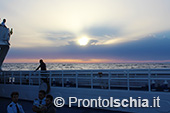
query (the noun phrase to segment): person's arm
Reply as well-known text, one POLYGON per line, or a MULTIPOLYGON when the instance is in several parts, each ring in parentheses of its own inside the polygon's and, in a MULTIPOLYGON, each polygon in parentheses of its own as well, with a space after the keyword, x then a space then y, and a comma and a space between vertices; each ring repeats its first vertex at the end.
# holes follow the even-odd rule
POLYGON ((37 71, 41 66, 40 64, 35 71, 37 71))
POLYGON ((36 107, 38 106, 33 105, 32 110, 35 112, 40 112, 41 111, 40 108, 36 107))
POLYGON ((39 106, 39 103, 36 98, 33 103, 32 110, 35 112, 40 112, 44 109, 41 108, 44 106, 39 106))
POLYGON ((10 33, 11 36, 13 33, 13 28, 11 28, 10 33))
POLYGON ((38 99, 35 99, 33 103, 32 110, 35 112, 40 112, 40 108, 38 107, 39 103, 38 104, 38 99))
POLYGON ((33 104, 32 110, 35 112, 41 112, 45 110, 46 108, 47 107, 43 106, 40 108, 34 105, 33 104))
POLYGON ((7 109, 7 113, 14 113, 12 107, 13 106, 8 106, 7 109))

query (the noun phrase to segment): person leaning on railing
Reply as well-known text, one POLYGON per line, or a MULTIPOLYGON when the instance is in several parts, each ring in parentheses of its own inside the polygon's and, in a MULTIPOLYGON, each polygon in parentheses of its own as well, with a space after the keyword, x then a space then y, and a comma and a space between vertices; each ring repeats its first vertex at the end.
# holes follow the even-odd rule
POLYGON ((47 78, 42 78, 43 81, 47 83, 48 81, 47 77, 48 79, 46 72, 47 68, 46 70, 46 65, 42 59, 39 60, 40 65, 38 66, 34 72, 36 72, 40 67, 41 71, 41 75, 42 77, 46 77, 47 78))
POLYGON ((37 71, 40 67, 41 69, 41 71, 46 71, 46 65, 42 59, 41 58, 39 62, 40 64, 35 71, 37 71))

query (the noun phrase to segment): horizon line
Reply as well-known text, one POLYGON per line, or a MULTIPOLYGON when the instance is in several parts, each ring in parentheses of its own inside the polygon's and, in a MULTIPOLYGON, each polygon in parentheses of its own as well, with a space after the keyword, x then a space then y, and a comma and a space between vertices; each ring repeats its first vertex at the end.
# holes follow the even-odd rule
MULTIPOLYGON (((121 60, 105 59, 43 59, 45 63, 170 63, 170 60, 121 60)), ((41 59, 29 59, 25 58, 21 59, 7 59, 9 58, 5 59, 4 63, 39 63, 39 60, 41 59)))

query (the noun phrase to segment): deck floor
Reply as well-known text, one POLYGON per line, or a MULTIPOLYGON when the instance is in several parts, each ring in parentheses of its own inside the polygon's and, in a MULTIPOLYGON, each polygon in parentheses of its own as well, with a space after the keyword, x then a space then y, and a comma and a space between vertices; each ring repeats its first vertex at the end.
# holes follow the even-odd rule
MULTIPOLYGON (((98 109, 86 108, 81 108, 73 107, 69 108, 68 106, 65 106, 61 108, 57 108, 57 113, 124 113, 126 112, 111 111, 98 109)), ((11 101, 11 99, 7 98, 0 97, 0 107, 1 113, 7 113, 7 107, 8 105, 11 101)), ((25 112, 26 113, 36 113, 32 111, 32 103, 34 102, 22 100, 19 100, 19 102, 22 106, 25 112)))

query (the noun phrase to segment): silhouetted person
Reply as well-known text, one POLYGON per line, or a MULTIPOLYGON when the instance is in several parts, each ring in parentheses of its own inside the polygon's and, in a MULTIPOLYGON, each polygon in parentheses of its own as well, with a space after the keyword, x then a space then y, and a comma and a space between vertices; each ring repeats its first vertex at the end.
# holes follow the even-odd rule
POLYGON ((5 22, 6 24, 6 19, 3 19, 3 21, 0 25, 0 70, 1 72, 1 67, 4 60, 7 54, 10 47, 10 43, 9 42, 11 34, 12 36, 13 31, 12 27, 10 31, 10 29, 6 27, 5 22))
POLYGON ((40 90, 38 95, 38 99, 35 99, 33 105, 32 110, 37 113, 42 113, 43 110, 45 110, 46 100, 45 102, 46 98, 45 99, 46 92, 44 90, 40 90))
POLYGON ((46 97, 46 101, 45 110, 44 109, 43 113, 56 113, 56 109, 53 103, 53 97, 51 95, 47 95, 46 97))
POLYGON ((18 101, 19 93, 17 92, 12 92, 11 95, 12 102, 8 105, 7 109, 7 113, 25 113, 21 105, 17 103, 19 102, 18 101))
POLYGON ((46 77, 47 78, 42 78, 40 79, 47 83, 48 81, 48 74, 46 72, 46 65, 41 58, 39 62, 40 62, 40 64, 35 71, 37 71, 40 67, 41 69, 41 75, 42 77, 46 77))
POLYGON ((5 24, 6 23, 6 19, 3 19, 2 23, 0 24, 3 26, 7 28, 5 24))
MULTIPOLYGON (((3 27, 7 28, 5 24, 6 24, 6 19, 3 19, 2 24, 1 22, 0 26, 4 26, 3 27)), ((13 29, 12 27, 10 31, 9 29, 9 36, 13 34, 13 29)))
POLYGON ((35 71, 37 71, 40 67, 41 69, 41 71, 46 71, 46 65, 43 61, 41 58, 39 62, 40 64, 35 71))

